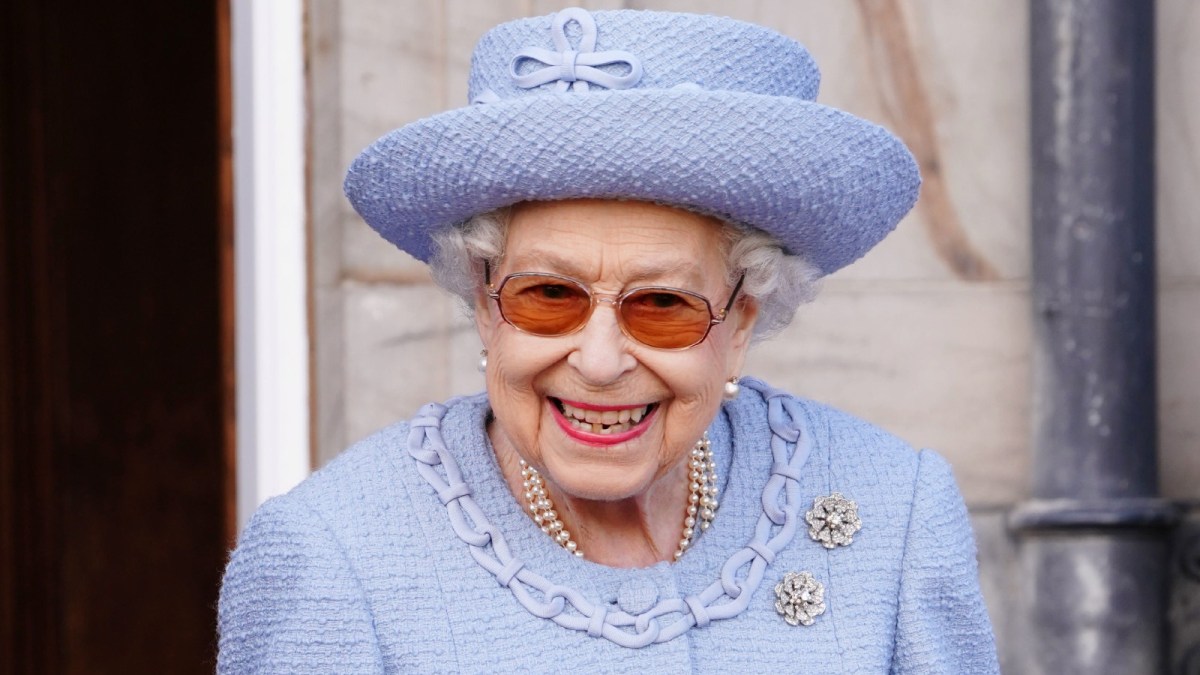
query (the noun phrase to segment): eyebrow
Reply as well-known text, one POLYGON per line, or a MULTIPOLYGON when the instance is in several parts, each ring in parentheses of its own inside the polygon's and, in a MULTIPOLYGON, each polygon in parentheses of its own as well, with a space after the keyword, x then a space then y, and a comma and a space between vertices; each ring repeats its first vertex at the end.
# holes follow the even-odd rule
MULTIPOLYGON (((650 261, 632 268, 632 272, 625 281, 629 283, 651 281, 674 277, 681 278, 688 282, 703 282, 703 275, 695 264, 679 260, 674 262, 664 261, 650 261)), ((551 251, 535 250, 511 259, 522 266, 544 267, 546 271, 582 279, 587 276, 586 272, 576 261, 551 251)), ((531 271, 523 269, 513 271, 531 271)))

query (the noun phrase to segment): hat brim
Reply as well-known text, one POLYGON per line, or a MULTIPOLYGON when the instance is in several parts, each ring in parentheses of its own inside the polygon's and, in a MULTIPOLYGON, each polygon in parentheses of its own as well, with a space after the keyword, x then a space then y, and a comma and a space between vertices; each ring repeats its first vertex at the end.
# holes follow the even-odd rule
POLYGON ((586 198, 636 199, 675 205, 759 228, 776 237, 789 253, 802 256, 826 275, 858 259, 890 232, 915 203, 920 182, 917 164, 903 143, 884 128, 834 108, 794 98, 732 92, 684 90, 636 90, 548 94, 460 108, 409 124, 384 136, 361 153, 347 173, 344 189, 355 210, 387 240, 425 263, 433 255, 431 233, 484 212, 523 201, 586 198))

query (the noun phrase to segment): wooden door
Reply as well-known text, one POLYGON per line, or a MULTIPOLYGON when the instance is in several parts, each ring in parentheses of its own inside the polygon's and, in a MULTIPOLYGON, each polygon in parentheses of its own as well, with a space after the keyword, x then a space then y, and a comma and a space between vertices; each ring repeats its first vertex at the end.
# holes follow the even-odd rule
POLYGON ((7 0, 0 11, 0 673, 180 673, 213 671, 216 596, 232 528, 232 419, 228 28, 227 2, 7 0))

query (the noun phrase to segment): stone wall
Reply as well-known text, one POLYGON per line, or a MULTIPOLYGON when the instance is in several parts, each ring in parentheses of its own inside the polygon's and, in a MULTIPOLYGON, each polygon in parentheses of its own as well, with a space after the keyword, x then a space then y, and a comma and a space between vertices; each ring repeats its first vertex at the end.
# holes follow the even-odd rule
MULTIPOLYGON (((890 429, 916 446, 936 448, 951 460, 979 529, 985 591, 1003 643, 1013 550, 1003 523, 1007 508, 1028 495, 1029 474, 1031 331, 1028 100, 1028 18, 1025 3, 996 0, 966 3, 953 0, 761 1, 667 0, 660 2, 583 2, 588 8, 643 7, 725 14, 767 25, 798 39, 812 51, 824 73, 821 101, 886 125, 904 137, 922 160, 925 185, 919 206, 885 242, 863 260, 827 279, 821 296, 781 336, 756 348, 746 369, 796 393, 831 403, 890 429)), ((483 387, 475 365, 480 344, 457 304, 432 286, 425 267, 387 245, 355 216, 339 192, 343 169, 360 149, 393 127, 465 103, 466 74, 472 45, 489 26, 510 18, 554 11, 569 3, 537 1, 309 0, 312 106, 312 188, 315 444, 319 464, 354 440, 413 412, 422 403, 483 387)), ((1178 500, 1200 500, 1200 229, 1194 215, 1200 206, 1200 4, 1185 0, 1161 0, 1158 4, 1158 161, 1161 471, 1164 494, 1178 500)))

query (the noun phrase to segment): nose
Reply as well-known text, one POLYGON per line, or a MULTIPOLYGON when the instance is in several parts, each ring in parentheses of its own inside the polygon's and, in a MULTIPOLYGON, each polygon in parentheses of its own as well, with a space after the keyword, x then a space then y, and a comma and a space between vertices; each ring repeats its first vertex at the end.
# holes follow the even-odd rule
POLYGON ((587 324, 572 337, 576 342, 566 362, 579 373, 588 384, 599 386, 611 384, 636 367, 636 360, 628 348, 631 342, 620 329, 613 301, 597 297, 597 302, 587 324))

